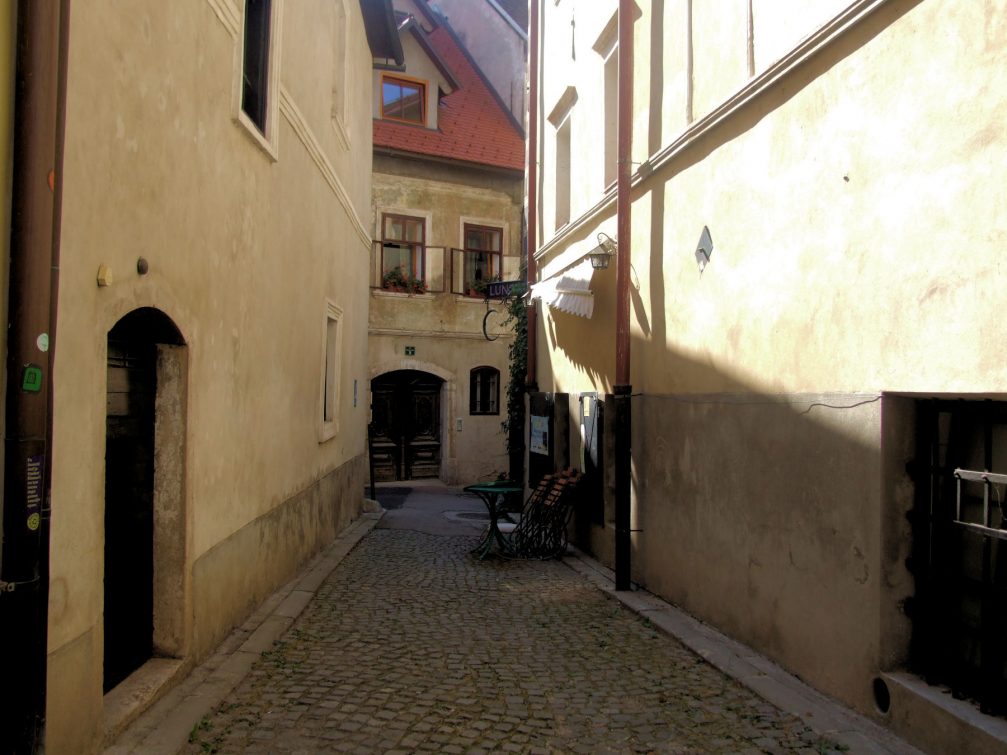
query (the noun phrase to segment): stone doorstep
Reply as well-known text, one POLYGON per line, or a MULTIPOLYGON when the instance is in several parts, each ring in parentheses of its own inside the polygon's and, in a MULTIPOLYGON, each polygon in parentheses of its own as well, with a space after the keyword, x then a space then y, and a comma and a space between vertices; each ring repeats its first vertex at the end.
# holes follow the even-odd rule
POLYGON ((836 702, 798 679, 767 658, 652 594, 635 586, 632 591, 615 591, 613 572, 571 545, 563 562, 611 597, 673 637, 715 667, 781 710, 798 718, 822 737, 844 745, 855 753, 894 753, 909 755, 920 755, 921 751, 899 738, 889 730, 836 702))
POLYGON ((106 743, 124 731, 153 702, 161 698, 187 669, 185 661, 177 659, 155 657, 145 663, 103 697, 103 735, 106 743))
POLYGON ((185 745, 194 726, 217 706, 245 677, 254 663, 289 627, 305 607, 324 579, 366 534, 371 531, 383 515, 383 511, 364 513, 348 526, 297 575, 267 598, 253 614, 218 646, 216 651, 177 685, 176 681, 189 669, 183 660, 153 659, 104 697, 105 755, 120 755, 141 752, 147 755, 174 755, 185 745), (313 587, 305 591, 306 583, 313 587))
POLYGON ((890 707, 893 718, 893 727, 906 737, 934 747, 953 748, 978 755, 1007 752, 1007 721, 982 713, 974 702, 955 699, 948 688, 931 685, 921 678, 906 672, 887 672, 879 676, 888 685, 891 695, 890 707))

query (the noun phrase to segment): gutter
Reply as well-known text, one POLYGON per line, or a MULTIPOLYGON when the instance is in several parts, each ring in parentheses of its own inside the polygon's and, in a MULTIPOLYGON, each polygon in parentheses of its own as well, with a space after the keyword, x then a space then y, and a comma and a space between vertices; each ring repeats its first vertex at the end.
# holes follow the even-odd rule
POLYGON ((0 566, 0 614, 0 641, 8 650, 0 711, 0 738, 16 752, 36 752, 42 749, 46 701, 49 533, 52 430, 52 368, 59 265, 60 223, 70 0, 21 0, 18 4, 10 261, 3 524, 4 549, 0 566))
POLYGON ((629 325, 632 240, 631 210, 633 70, 633 0, 619 0, 618 17, 618 100, 617 123, 618 148, 617 185, 617 227, 616 334, 615 343, 616 365, 615 383, 613 387, 615 410, 615 590, 629 590, 631 570, 631 463, 632 459, 630 345, 629 325))
MULTIPOLYGON (((528 219, 527 238, 527 279, 530 285, 536 281, 537 273, 538 239, 538 145, 539 116, 538 111, 539 87, 539 50, 540 40, 539 7, 540 0, 530 0, 529 83, 530 81, 527 161, 528 203, 527 215, 528 219)), ((526 390, 531 391, 537 390, 536 363, 537 340, 536 336, 538 304, 532 300, 527 313, 527 367, 525 383, 526 390)))

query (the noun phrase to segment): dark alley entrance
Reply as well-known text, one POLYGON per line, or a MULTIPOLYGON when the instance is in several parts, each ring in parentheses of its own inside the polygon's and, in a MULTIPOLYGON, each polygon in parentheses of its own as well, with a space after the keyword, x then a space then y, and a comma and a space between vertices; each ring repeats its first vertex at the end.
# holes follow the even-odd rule
MULTIPOLYGON (((156 615, 166 613, 163 607, 156 609, 155 550, 168 539, 156 530, 155 493, 155 458, 158 452, 157 432, 159 355, 166 348, 179 347, 182 338, 170 320, 156 309, 139 309, 122 318, 108 334, 105 475, 104 614, 104 656, 103 691, 108 692, 152 657, 158 644, 155 628, 156 615)), ((169 573, 170 558, 165 558, 160 571, 169 573)), ((161 426, 172 424, 166 411, 161 426)), ((174 442, 181 443, 182 437, 174 437, 174 442)))
POLYGON ((437 477, 440 473, 441 451, 441 411, 440 396, 443 380, 435 375, 415 370, 397 370, 374 378, 371 383, 372 399, 372 417, 371 434, 375 479, 379 481, 407 480, 437 477))

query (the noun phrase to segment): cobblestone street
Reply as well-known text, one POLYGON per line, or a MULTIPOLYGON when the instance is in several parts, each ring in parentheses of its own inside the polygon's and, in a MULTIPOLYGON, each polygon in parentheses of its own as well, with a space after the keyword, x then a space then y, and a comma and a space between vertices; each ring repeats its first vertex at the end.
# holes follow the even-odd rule
POLYGON ((560 562, 476 561, 468 552, 478 536, 431 534, 410 529, 377 529, 370 533, 329 577, 289 632, 256 663, 249 675, 214 712, 193 729, 187 752, 490 752, 829 752, 839 748, 726 676, 619 604, 560 562))

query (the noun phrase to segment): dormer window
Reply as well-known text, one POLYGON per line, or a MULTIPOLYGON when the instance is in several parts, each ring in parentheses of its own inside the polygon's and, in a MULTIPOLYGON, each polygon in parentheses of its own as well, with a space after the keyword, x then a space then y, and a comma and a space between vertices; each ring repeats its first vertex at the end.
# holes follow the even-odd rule
POLYGON ((392 76, 382 76, 382 118, 424 125, 426 108, 426 86, 423 82, 392 76))

